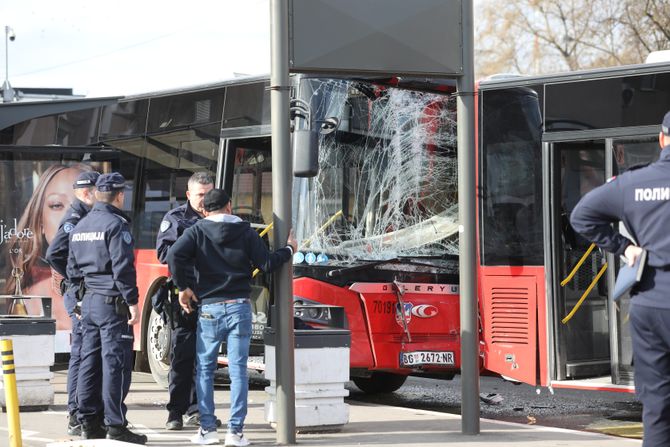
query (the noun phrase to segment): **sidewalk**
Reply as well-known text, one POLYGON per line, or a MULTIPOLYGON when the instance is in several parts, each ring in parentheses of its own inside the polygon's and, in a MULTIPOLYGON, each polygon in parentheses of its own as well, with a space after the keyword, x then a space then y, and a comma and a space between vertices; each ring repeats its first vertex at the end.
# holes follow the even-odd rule
MULTIPOLYGON (((494 446, 498 447, 541 446, 641 446, 641 441, 584 432, 486 420, 481 420, 481 434, 474 436, 461 435, 461 416, 429 411, 360 403, 356 402, 350 405, 350 422, 338 433, 310 434, 298 434, 297 444, 304 447, 339 446, 385 446, 400 445, 404 447, 419 446, 494 446)), ((150 375, 136 373, 127 403, 129 408, 128 417, 135 429, 148 435, 150 446, 190 446, 189 438, 196 432, 193 428, 179 432, 171 432, 164 429, 166 414, 164 407, 167 397, 167 392, 154 383, 150 375)), ((25 447, 53 445, 64 446, 105 445, 105 443, 88 444, 63 442, 70 440, 65 434, 66 414, 65 371, 55 372, 56 401, 49 411, 36 413, 21 413, 21 421, 25 447)), ((245 433, 253 445, 264 446, 276 445, 276 433, 264 420, 264 404, 267 394, 257 387, 249 392, 249 412, 245 429, 245 433)), ((218 386, 215 395, 218 417, 225 421, 227 417, 229 391, 227 386, 218 386)), ((0 417, 0 445, 6 445, 6 414, 2 413, 0 417)))

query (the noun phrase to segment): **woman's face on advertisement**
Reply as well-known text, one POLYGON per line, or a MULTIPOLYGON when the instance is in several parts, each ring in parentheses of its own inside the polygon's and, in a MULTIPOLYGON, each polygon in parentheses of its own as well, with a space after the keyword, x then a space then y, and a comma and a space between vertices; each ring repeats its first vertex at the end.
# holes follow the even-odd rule
POLYGON ((47 186, 45 190, 45 197, 42 212, 43 233, 48 244, 50 244, 57 231, 59 225, 69 207, 74 199, 74 195, 72 186, 80 172, 77 168, 68 168, 58 172, 47 186))

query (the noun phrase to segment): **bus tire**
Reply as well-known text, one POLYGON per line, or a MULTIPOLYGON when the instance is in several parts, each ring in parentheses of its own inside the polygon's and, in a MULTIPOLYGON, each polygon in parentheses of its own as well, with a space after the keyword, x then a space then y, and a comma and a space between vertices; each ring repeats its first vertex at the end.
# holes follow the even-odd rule
POLYGON ((362 391, 367 394, 391 393, 397 391, 405 382, 408 376, 378 371, 372 373, 370 377, 352 377, 352 380, 357 387, 362 391))
POLYGON ((149 366, 152 376, 157 383, 167 389, 169 383, 168 376, 170 365, 171 335, 171 328, 163 320, 152 308, 146 331, 146 347, 149 366))

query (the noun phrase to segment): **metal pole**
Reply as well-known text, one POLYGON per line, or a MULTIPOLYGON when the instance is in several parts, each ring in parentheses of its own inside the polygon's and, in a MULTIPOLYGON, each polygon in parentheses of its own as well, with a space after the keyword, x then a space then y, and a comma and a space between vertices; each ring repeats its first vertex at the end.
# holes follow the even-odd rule
MULTIPOLYGON (((290 142, 290 121, 289 114, 290 100, 288 44, 288 0, 271 0, 271 118, 272 140, 272 167, 274 247, 285 246, 292 220, 291 211, 292 162, 290 142)), ((292 268, 290 261, 274 274, 274 281, 276 317, 272 324, 275 330, 276 340, 276 368, 277 388, 276 392, 277 440, 278 444, 296 444, 295 423, 294 333, 293 315, 292 268)))
POLYGON ((480 433, 479 380, 479 345, 477 309, 476 245, 475 238, 476 225, 475 200, 475 113, 474 100, 473 13, 472 0, 462 0, 463 50, 463 75, 457 79, 458 98, 457 102, 458 188, 459 205, 460 295, 461 351, 462 405, 462 434, 474 434, 480 433))
POLYGON ((14 97, 14 92, 10 84, 8 76, 8 46, 10 31, 10 27, 6 25, 5 28, 5 56, 6 77, 2 87, 3 91, 3 102, 5 103, 13 101, 14 97))
POLYGON ((9 30, 9 26, 5 26, 5 45, 6 49, 5 53, 6 57, 6 65, 5 63, 6 69, 6 75, 5 80, 7 84, 9 84, 8 75, 8 50, 9 30))

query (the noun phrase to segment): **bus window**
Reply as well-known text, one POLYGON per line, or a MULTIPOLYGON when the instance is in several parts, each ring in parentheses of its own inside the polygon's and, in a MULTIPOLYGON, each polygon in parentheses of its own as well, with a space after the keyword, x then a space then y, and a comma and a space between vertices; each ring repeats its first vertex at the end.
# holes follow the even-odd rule
POLYGON ((223 116, 222 128, 231 128, 264 125, 270 124, 270 105, 269 84, 267 81, 231 86, 227 89, 226 93, 223 116))
POLYGON ((235 163, 232 192, 232 206, 234 214, 254 224, 269 224, 272 220, 272 165, 269 139, 262 139, 267 141, 267 149, 259 148, 248 148, 242 143, 236 147, 235 163))
POLYGON ((632 166, 657 161, 660 155, 660 150, 657 136, 652 137, 631 139, 617 139, 612 141, 612 146, 614 173, 621 173, 626 171, 632 166))
POLYGON ((481 146, 482 155, 481 180, 481 257, 483 265, 542 265, 544 261, 543 254, 541 165, 541 148, 540 135, 542 122, 537 92, 528 88, 515 88, 507 90, 496 90, 483 92, 481 146))
POLYGON ((159 226, 166 212, 186 201, 187 180, 194 172, 208 172, 214 177, 218 154, 218 124, 186 129, 176 129, 166 133, 146 137, 146 143, 135 149, 143 155, 141 181, 138 186, 139 196, 135 208, 136 215, 135 221, 136 247, 140 249, 154 249, 159 226))

